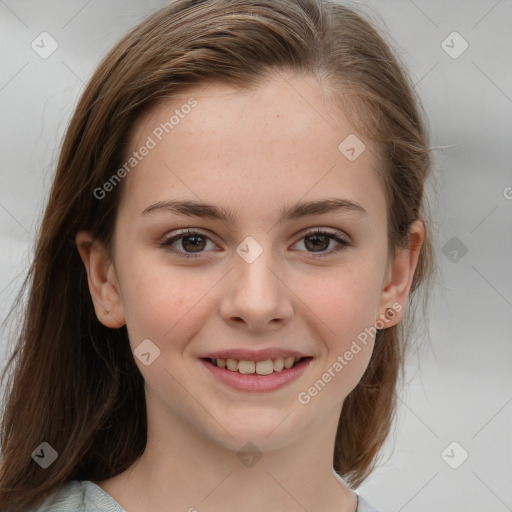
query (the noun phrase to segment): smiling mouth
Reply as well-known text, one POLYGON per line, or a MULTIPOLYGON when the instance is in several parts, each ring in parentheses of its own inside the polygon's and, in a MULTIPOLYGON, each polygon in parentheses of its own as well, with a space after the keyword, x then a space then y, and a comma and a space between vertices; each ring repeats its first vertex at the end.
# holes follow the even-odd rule
POLYGON ((231 359, 218 359, 204 358, 204 360, 216 367, 231 371, 231 372, 250 375, 253 374, 264 376, 290 369, 300 362, 306 360, 311 359, 311 357, 304 357, 300 358, 296 357, 289 357, 285 358, 268 359, 263 361, 255 361, 231 359))

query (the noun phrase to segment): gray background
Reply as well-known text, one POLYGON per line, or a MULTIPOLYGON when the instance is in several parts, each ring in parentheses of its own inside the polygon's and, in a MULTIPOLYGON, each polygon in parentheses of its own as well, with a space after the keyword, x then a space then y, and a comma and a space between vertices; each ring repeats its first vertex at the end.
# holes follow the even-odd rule
MULTIPOLYGON (((455 512, 512 510, 512 435, 511 339, 512 323, 512 227, 512 66, 512 0, 449 1, 401 0, 374 2, 355 2, 388 28, 400 55, 408 65, 429 117, 438 192, 432 203, 436 221, 439 276, 433 294, 428 337, 422 341, 420 352, 410 354, 407 367, 407 386, 400 399, 398 420, 383 453, 383 463, 357 491, 384 512, 417 511, 455 512), (459 56, 464 40, 449 35, 456 30, 470 46, 459 56)), ((165 2, 125 0, 0 0, 0 133, 2 161, 0 167, 0 320, 4 319, 29 265, 35 234, 45 204, 57 160, 60 141, 81 91, 100 59, 125 31, 165 2), (44 60, 30 45, 45 30, 59 43, 56 51, 44 60)), ((4 361, 8 350, 8 333, 2 335, 1 356, 4 361)))

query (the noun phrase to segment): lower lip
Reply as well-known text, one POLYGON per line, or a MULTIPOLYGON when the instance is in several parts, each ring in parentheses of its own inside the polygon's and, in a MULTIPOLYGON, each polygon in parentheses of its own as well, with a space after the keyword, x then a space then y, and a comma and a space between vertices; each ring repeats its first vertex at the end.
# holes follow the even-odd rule
POLYGON ((207 360, 200 359, 204 366, 220 381, 235 389, 243 391, 261 392, 272 391, 280 388, 299 378, 304 372, 313 358, 309 357, 301 361, 289 369, 283 369, 282 371, 273 373, 265 376, 256 374, 242 374, 237 371, 232 371, 215 366, 207 360))

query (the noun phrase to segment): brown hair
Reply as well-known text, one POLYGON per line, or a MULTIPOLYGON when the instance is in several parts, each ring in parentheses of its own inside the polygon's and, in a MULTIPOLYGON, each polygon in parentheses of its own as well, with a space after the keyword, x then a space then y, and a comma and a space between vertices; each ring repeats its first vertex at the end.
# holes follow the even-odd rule
MULTIPOLYGON (((127 469, 144 451, 147 433, 144 382, 129 348, 126 326, 110 330, 97 320, 88 288, 86 272, 74 241, 77 231, 88 230, 109 248, 123 183, 98 200, 94 194, 122 164, 136 123, 150 108, 188 86, 216 79, 237 87, 249 86, 274 71, 289 70, 322 78, 356 127, 377 145, 388 208, 388 238, 391 249, 406 245, 408 229, 415 219, 425 220, 424 184, 430 168, 430 152, 417 98, 403 68, 377 30, 352 8, 321 0, 178 0, 159 9, 121 39, 100 64, 83 93, 63 141, 53 185, 38 236, 33 262, 14 306, 20 306, 22 291, 30 287, 16 346, 2 375, 2 383, 12 362, 17 362, 5 392, 5 407, 1 429, 0 509, 5 512, 19 512, 49 495, 70 479, 102 481, 127 469), (33 451, 45 441, 59 453, 57 459, 45 470, 31 458, 33 451)), ((364 377, 345 400, 336 437, 333 467, 350 485, 358 486, 373 469, 380 449, 388 434, 394 417, 397 383, 403 369, 404 349, 412 333, 414 308, 411 301, 401 324, 377 332, 375 347, 364 377)), ((433 256, 429 224, 425 222, 426 232, 410 294, 410 301, 432 272, 433 256)))

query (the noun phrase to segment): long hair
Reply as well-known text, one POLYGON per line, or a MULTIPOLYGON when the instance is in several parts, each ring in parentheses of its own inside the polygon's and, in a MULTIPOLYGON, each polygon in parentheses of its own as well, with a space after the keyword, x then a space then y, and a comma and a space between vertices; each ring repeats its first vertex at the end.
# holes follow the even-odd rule
POLYGON ((336 436, 333 467, 352 487, 360 484, 374 468, 378 454, 390 430, 395 412, 397 383, 403 370, 406 346, 412 335, 414 309, 412 301, 421 284, 426 285, 433 267, 433 254, 423 190, 430 168, 430 152, 419 100, 402 65, 374 26, 352 8, 324 0, 176 0, 150 15, 119 41, 99 65, 82 94, 64 138, 51 191, 37 237, 33 260, 15 305, 21 306, 21 295, 28 290, 14 349, 2 376, 2 383, 13 365, 5 391, 1 432, 0 509, 5 512, 20 512, 54 492, 70 479, 103 481, 125 470, 143 454, 147 438, 144 380, 135 363, 125 327, 110 330, 98 321, 87 285, 87 275, 74 241, 78 231, 86 230, 110 248, 115 218, 123 188, 121 183, 100 200, 94 194, 125 161, 128 144, 139 119, 154 106, 190 85, 215 80, 240 88, 253 84, 277 69, 318 76, 329 87, 340 106, 359 130, 376 143, 388 211, 388 239, 391 250, 408 245, 408 228, 416 219, 424 220, 426 232, 405 315, 400 324, 377 332, 373 354, 361 381, 345 399, 336 436), (33 452, 45 441, 59 454, 48 468, 43 468, 33 459, 33 452))

